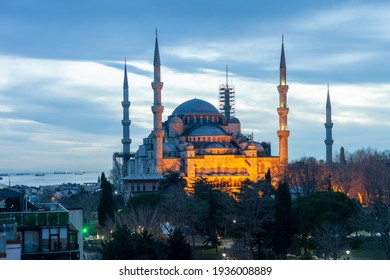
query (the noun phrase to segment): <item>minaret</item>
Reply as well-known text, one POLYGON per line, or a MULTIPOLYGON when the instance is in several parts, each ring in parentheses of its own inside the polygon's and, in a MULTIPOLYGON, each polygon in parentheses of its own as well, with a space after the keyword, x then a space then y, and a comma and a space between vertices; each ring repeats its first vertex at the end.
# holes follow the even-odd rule
POLYGON ((326 138, 324 142, 325 142, 326 148, 326 163, 331 165, 332 161, 332 147, 334 140, 333 142, 332 135, 332 130, 333 124, 331 118, 331 104, 329 92, 329 83, 328 85, 327 99, 326 106, 326 123, 324 124, 326 129, 326 138))
POLYGON ((162 173, 163 144, 164 131, 162 128, 162 114, 164 110, 164 106, 162 106, 161 99, 161 92, 163 87, 163 83, 161 81, 161 65, 159 51, 157 33, 156 29, 155 51, 154 56, 154 80, 151 84, 154 92, 154 99, 153 106, 151 107, 154 117, 153 128, 152 135, 154 139, 154 173, 162 173))
POLYGON ((341 164, 345 164, 347 163, 345 157, 345 151, 343 147, 343 145, 340 149, 340 155, 339 160, 341 164))
POLYGON ((130 146, 131 142, 130 135, 130 127, 131 121, 129 118, 129 108, 131 104, 129 100, 129 91, 127 74, 127 70, 126 59, 125 62, 124 74, 123 93, 123 99, 122 103, 123 111, 123 118, 122 122, 123 130, 123 137, 122 141, 123 147, 123 157, 122 176, 124 177, 128 175, 128 164, 130 157, 130 146))
POLYGON ((280 83, 277 88, 279 93, 279 106, 277 110, 279 117, 279 129, 277 132, 279 139, 279 157, 280 163, 282 167, 286 167, 288 163, 288 138, 290 134, 287 123, 287 117, 289 110, 287 106, 287 93, 289 88, 286 82, 286 66, 284 48, 284 38, 282 37, 281 59, 280 62, 280 83))

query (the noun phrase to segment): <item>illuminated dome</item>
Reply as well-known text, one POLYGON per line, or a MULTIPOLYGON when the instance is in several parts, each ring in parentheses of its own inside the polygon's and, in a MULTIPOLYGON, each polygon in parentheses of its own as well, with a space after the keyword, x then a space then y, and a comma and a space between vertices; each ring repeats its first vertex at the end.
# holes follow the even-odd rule
POLYGON ((206 101, 199 99, 194 98, 196 99, 189 100, 181 104, 173 111, 172 115, 217 115, 221 114, 219 112, 213 105, 206 101))

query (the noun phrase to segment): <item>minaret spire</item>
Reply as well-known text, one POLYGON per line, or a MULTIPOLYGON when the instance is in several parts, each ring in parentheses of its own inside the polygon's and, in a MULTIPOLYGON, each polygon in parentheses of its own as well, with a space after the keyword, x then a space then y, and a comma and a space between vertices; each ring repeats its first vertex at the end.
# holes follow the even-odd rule
POLYGON ((129 90, 127 73, 127 69, 126 58, 125 61, 124 73, 123 92, 123 99, 122 103, 123 111, 123 118, 122 122, 123 130, 123 136, 122 140, 123 148, 123 157, 122 176, 127 176, 128 174, 128 164, 130 157, 130 146, 131 142, 130 135, 130 127, 131 121, 129 117, 129 108, 131 104, 129 100, 129 90))
POLYGON ((279 129, 277 133, 279 140, 279 157, 280 163, 282 167, 286 167, 288 163, 288 138, 290 134, 287 123, 287 117, 289 110, 287 103, 287 98, 288 86, 286 82, 286 65, 284 47, 284 35, 282 35, 282 42, 280 64, 280 83, 277 88, 279 93, 279 106, 277 110, 279 117, 279 129))
POLYGON ((163 144, 164 131, 162 128, 162 114, 164 110, 164 106, 162 106, 161 99, 161 92, 163 87, 163 83, 161 81, 161 66, 159 50, 157 32, 156 28, 156 38, 155 43, 154 62, 153 61, 154 68, 154 80, 151 84, 154 94, 154 100, 153 105, 151 109, 154 116, 153 129, 152 133, 154 140, 154 158, 155 160, 153 173, 162 173, 163 144))
POLYGON ((331 114, 331 104, 329 90, 329 83, 328 85, 327 95, 326 108, 326 123, 324 124, 326 129, 326 138, 324 142, 325 142, 326 148, 326 162, 327 164, 331 164, 333 159, 332 158, 332 146, 334 142, 332 138, 332 130, 333 126, 331 114))
POLYGON ((284 50, 284 35, 282 35, 282 41, 281 56, 280 65, 280 69, 286 69, 285 53, 284 50))

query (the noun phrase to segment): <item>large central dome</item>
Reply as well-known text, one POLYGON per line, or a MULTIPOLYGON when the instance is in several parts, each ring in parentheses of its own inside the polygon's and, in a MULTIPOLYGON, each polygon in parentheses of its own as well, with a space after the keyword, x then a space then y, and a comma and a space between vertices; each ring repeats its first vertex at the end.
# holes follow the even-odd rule
POLYGON ((217 115, 221 114, 219 112, 213 105, 206 101, 199 99, 195 98, 187 101, 181 104, 173 111, 172 115, 217 115))

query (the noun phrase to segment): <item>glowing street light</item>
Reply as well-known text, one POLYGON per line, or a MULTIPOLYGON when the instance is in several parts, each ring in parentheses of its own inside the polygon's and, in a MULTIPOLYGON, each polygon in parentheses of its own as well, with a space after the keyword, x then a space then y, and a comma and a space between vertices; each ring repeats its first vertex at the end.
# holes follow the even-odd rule
POLYGON ((350 254, 350 250, 346 250, 347 258, 348 261, 350 259, 349 254, 350 254))

